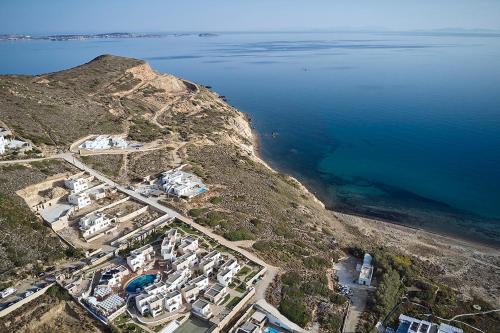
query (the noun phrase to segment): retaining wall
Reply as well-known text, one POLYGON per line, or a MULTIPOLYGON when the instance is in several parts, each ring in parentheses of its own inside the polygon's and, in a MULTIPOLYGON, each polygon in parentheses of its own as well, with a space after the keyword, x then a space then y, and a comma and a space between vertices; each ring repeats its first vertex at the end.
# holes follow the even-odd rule
POLYGON ((54 282, 53 282, 36 292, 35 292, 31 295, 19 301, 4 309, 0 311, 0 318, 5 316, 9 314, 15 310, 18 309, 24 305, 44 294, 50 287, 54 285, 54 282))

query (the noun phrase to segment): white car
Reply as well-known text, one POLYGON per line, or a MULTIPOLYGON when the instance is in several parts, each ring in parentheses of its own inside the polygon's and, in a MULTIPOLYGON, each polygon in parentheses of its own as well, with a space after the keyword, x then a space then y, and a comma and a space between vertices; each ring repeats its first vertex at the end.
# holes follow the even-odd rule
POLYGON ((11 295, 17 291, 18 290, 12 287, 10 287, 5 289, 0 292, 0 297, 3 298, 4 298, 11 295))
POLYGON ((35 292, 31 291, 26 291, 24 294, 24 296, 25 298, 33 294, 35 292))

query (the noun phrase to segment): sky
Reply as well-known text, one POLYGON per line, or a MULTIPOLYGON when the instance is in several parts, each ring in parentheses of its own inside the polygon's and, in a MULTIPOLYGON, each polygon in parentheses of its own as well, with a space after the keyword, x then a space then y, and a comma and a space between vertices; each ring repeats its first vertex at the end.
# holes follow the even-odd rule
POLYGON ((351 29, 374 29, 404 31, 408 30, 459 29, 485 29, 500 30, 500 0, 197 0, 141 0, 42 0, 0 0, 0 33, 18 33, 23 34, 122 32, 194 32, 211 31, 215 32, 228 31, 293 31, 351 29))

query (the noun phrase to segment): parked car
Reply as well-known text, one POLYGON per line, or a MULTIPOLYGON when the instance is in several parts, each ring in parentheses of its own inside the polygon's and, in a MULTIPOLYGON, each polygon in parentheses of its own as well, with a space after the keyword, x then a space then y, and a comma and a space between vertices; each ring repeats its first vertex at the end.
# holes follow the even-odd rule
POLYGON ((13 294, 18 290, 12 287, 10 287, 5 289, 0 292, 0 297, 3 298, 4 298, 13 294))

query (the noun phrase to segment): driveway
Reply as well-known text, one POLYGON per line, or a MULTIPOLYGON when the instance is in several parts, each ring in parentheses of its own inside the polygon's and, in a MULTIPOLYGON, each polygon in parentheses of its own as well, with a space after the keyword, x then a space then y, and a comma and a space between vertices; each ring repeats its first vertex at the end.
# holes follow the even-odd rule
POLYGON ((353 294, 350 300, 351 303, 347 314, 343 333, 354 333, 359 322, 360 317, 366 306, 368 295, 369 287, 360 285, 355 282, 359 274, 356 270, 356 265, 362 262, 351 255, 346 259, 341 261, 335 265, 336 274, 340 284, 348 286, 352 290, 353 294))

